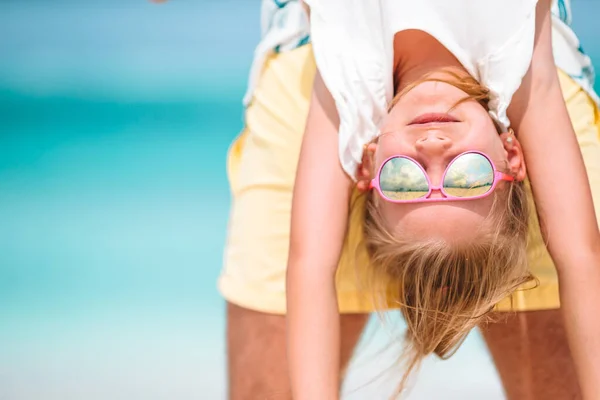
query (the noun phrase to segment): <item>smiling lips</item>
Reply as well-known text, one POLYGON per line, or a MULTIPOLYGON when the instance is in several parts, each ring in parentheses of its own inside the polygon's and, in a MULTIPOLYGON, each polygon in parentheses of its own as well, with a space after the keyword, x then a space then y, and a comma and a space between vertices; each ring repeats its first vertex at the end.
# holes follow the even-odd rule
POLYGON ((429 113, 418 116, 407 125, 420 125, 434 123, 443 123, 460 122, 459 120, 452 116, 448 114, 440 113, 429 113))

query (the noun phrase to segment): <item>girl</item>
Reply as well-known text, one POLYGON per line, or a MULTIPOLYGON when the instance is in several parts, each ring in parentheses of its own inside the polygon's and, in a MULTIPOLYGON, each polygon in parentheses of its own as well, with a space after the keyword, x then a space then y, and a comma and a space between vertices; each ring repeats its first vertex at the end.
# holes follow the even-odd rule
MULTIPOLYGON (((228 169, 233 199, 224 268, 218 285, 227 300, 229 395, 232 400, 254 398, 289 398, 288 364, 285 352, 285 278, 289 239, 289 222, 293 184, 315 70, 306 14, 298 0, 263 0, 263 38, 257 50, 246 103, 246 128, 230 149, 228 169)), ((505 315, 501 322, 488 324, 484 332, 509 399, 557 399, 577 397, 578 392, 559 308, 557 277, 540 235, 535 212, 532 208, 527 251, 530 269, 540 283, 536 289, 516 292, 512 301, 502 301, 495 309, 502 311, 516 310, 520 312, 505 315)), ((577 39, 566 24, 570 21, 569 1, 555 0, 553 4, 553 44, 562 90, 595 193, 600 185, 600 143, 598 139, 598 120, 589 59, 581 53, 577 39)), ((364 197, 356 197, 352 203, 348 229, 336 278, 337 300, 340 313, 340 367, 345 367, 373 306, 368 285, 356 281, 355 265, 361 267, 368 262, 361 240, 364 221, 363 209, 364 197)), ((392 293, 389 303, 393 306, 398 296, 392 293)), ((321 190, 316 181, 311 191, 321 190)))
POLYGON ((318 68, 301 150, 293 198, 291 236, 287 278, 288 344, 292 393, 295 399, 332 399, 338 396, 340 344, 335 275, 345 239, 352 186, 365 190, 364 241, 377 282, 385 281, 379 292, 386 295, 386 305, 399 305, 407 322, 410 353, 409 371, 426 354, 448 355, 499 301, 532 278, 525 263, 528 213, 524 184, 526 165, 544 237, 558 271, 570 342, 584 398, 592 399, 600 393, 600 320, 585 314, 600 303, 600 237, 584 163, 563 100, 552 52, 550 1, 448 2, 444 0, 367 2, 359 0, 308 1, 310 6, 313 47, 318 68))

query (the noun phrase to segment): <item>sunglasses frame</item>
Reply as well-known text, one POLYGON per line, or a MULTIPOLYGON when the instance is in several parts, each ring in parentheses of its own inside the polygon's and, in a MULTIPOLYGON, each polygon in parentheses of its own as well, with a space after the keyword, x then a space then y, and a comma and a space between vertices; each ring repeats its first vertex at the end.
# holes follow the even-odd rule
POLYGON ((420 163, 408 156, 400 155, 395 155, 388 158, 382 163, 375 178, 370 181, 369 189, 375 188, 383 199, 389 202, 396 203, 416 203, 429 202, 452 201, 460 201, 481 199, 490 195, 495 189, 499 181, 514 181, 515 178, 496 169, 495 165, 489 156, 482 152, 473 150, 466 151, 456 156, 447 166, 441 179, 441 186, 433 186, 429 176, 420 163), (458 197, 448 194, 444 189, 443 184, 448 170, 457 159, 468 154, 477 154, 483 156, 490 164, 494 172, 494 177, 491 188, 487 192, 483 194, 471 197, 458 197), (424 175, 427 181, 429 189, 428 193, 424 196, 416 199, 404 200, 391 199, 385 196, 380 186, 380 179, 383 168, 387 162, 395 158, 402 158, 410 160, 420 168, 424 175), (439 198, 430 198, 433 190, 439 190, 443 197, 439 198))

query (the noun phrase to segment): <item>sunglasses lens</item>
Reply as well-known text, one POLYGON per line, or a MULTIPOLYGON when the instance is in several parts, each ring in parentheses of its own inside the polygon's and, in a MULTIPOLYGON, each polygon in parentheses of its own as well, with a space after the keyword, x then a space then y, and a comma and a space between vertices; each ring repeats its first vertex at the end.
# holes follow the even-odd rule
POLYGON ((447 170, 443 183, 443 187, 446 193, 454 197, 467 198, 479 196, 486 194, 492 187, 494 180, 494 170, 492 165, 488 159, 482 155, 477 153, 467 153, 454 160, 447 170))
POLYGON ((428 194, 429 190, 428 182, 424 172, 416 163, 409 159, 402 157, 394 157, 389 160, 383 165, 380 175, 380 185, 383 195, 390 200, 412 200, 424 197, 428 194))

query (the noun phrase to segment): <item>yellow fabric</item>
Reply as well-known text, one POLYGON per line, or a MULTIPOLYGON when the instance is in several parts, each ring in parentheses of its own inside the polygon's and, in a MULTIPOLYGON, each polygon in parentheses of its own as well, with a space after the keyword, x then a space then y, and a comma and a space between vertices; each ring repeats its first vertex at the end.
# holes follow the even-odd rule
MULTIPOLYGON (((252 101, 246 112, 246 128, 231 146, 228 158, 228 172, 233 200, 223 270, 219 280, 219 290, 228 301, 253 310, 279 314, 285 312, 285 273, 288 249, 292 190, 313 80, 316 68, 311 47, 307 45, 292 51, 274 55, 266 63, 252 101)), ((360 247, 362 218, 362 198, 354 196, 348 234, 337 275, 338 299, 341 313, 373 312, 366 265, 366 252, 360 247)), ((595 105, 584 91, 565 75, 561 73, 561 85, 582 150, 592 185, 597 214, 600 215, 600 118, 595 105)), ((539 310, 559 307, 557 275, 540 237, 539 228, 531 229, 529 251, 531 270, 541 284, 537 289, 519 291, 513 296, 512 305, 508 299, 497 306, 499 310, 539 310)), ((531 227, 537 227, 536 214, 532 213, 531 227)))

